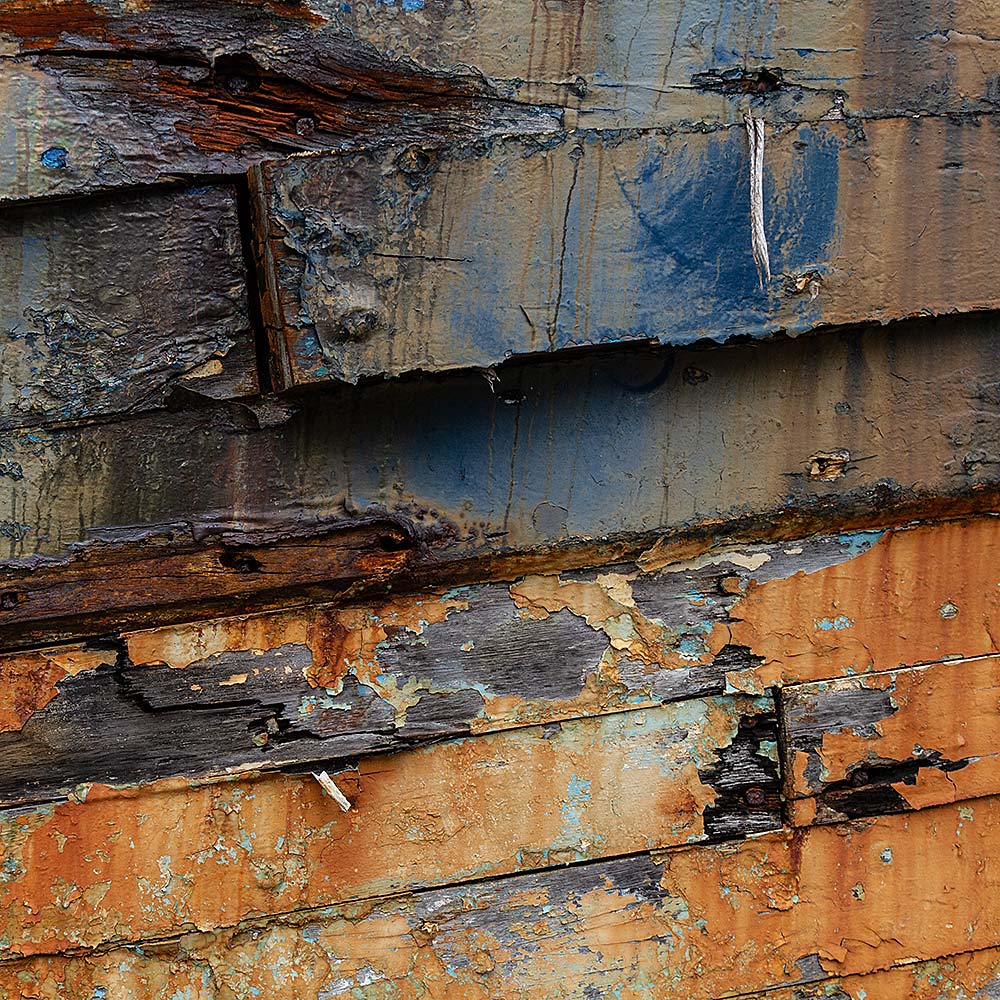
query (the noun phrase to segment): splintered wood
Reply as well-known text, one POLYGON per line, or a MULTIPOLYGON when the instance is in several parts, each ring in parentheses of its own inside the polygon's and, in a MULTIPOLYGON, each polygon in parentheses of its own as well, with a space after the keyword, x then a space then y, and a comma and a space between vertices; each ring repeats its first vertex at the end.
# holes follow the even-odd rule
POLYGON ((0 5, 0 797, 0 1000, 983 1000, 1000 995, 1000 305, 995 261, 1000 215, 1000 4, 986 0, 595 1, 8 0, 0 5))

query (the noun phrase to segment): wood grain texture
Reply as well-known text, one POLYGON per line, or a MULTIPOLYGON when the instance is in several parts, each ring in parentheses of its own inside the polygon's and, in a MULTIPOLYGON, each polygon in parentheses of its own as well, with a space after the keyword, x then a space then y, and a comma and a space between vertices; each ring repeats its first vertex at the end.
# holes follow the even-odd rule
POLYGON ((624 136, 582 132, 570 136, 292 158, 265 164, 253 172, 262 214, 263 284, 281 379, 288 386, 329 378, 355 382, 367 376, 495 365, 510 356, 634 340, 675 344, 805 332, 819 327, 998 307, 990 258, 1000 203, 994 119, 968 123, 920 118, 868 122, 863 129, 835 122, 771 131, 766 148, 765 223, 774 278, 761 289, 751 251, 746 137, 742 128, 712 133, 624 136))
POLYGON ((910 530, 886 533, 877 544, 825 572, 805 574, 784 582, 770 581, 749 586, 729 631, 731 642, 746 646, 760 659, 753 668, 728 678, 733 687, 749 692, 764 690, 772 686, 892 670, 904 666, 999 653, 996 642, 1000 592, 991 553, 1000 521, 991 517, 963 522, 921 525, 910 530))
POLYGON ((502 370, 497 387, 475 374, 360 389, 330 386, 303 395, 275 411, 223 404, 185 413, 157 413, 103 426, 0 434, 0 536, 4 543, 0 628, 82 614, 270 592, 345 576, 321 564, 361 558, 315 547, 308 538, 350 529, 383 575, 493 554, 651 536, 658 531, 713 532, 743 524, 788 535, 805 522, 940 514, 970 505, 992 506, 998 445, 995 419, 998 343, 994 321, 983 316, 716 351, 633 351, 502 370), (168 569, 172 556, 212 568, 203 579, 168 569), (849 452, 833 471, 817 474, 822 453, 849 452), (383 534, 393 534, 392 551, 378 548, 383 534), (307 560, 300 568, 290 554, 295 547, 307 560), (254 571, 254 561, 277 572, 254 571), (123 571, 133 561, 143 572, 123 571))
MULTIPOLYGON (((193 176, 240 176, 255 160, 289 151, 348 148, 391 132, 397 140, 422 141, 524 131, 550 132, 560 123, 552 111, 475 96, 475 88, 440 85, 422 94, 419 75, 372 59, 368 71, 374 74, 366 94, 360 73, 321 67, 324 55, 335 64, 336 54, 311 48, 289 62, 312 77, 303 80, 265 71, 241 50, 247 45, 234 40, 229 46, 239 54, 231 58, 206 41, 207 52, 193 56, 182 46, 172 51, 150 51, 141 44, 105 59, 98 53, 43 53, 0 60, 0 104, 11 109, 7 131, 0 133, 0 202, 84 193, 193 176), (396 93, 373 95, 381 84, 396 93)), ((240 31, 257 30, 247 24, 240 31)))
POLYGON ((0 349, 0 429, 143 410, 163 404, 172 391, 182 387, 209 394, 253 394, 257 387, 248 314, 246 280, 234 190, 222 186, 173 192, 129 193, 111 199, 7 209, 0 212, 0 327, 5 332, 0 349))
MULTIPOLYGON (((835 821, 843 818, 903 811, 995 794, 1000 788, 996 733, 1000 718, 997 695, 1000 684, 1000 661, 993 656, 785 688, 782 701, 782 715, 787 741, 783 752, 788 796, 795 799, 793 815, 796 822, 835 821)), ((948 616, 956 606, 949 602, 943 606, 948 616)))
MULTIPOLYGON (((119 790, 81 785, 75 802, 5 813, 0 819, 4 879, 0 892, 0 927, 7 957, 159 937, 182 925, 205 930, 235 925, 246 918, 504 874, 777 828, 777 770, 773 755, 774 715, 771 699, 718 698, 455 741, 361 762, 356 769, 332 776, 353 807, 344 814, 309 774, 208 783, 179 781, 119 790), (770 748, 738 748, 742 732, 770 726, 770 748), (755 808, 742 801, 749 787, 761 794, 755 808)), ((317 713, 336 702, 319 694, 314 699, 317 713)), ((161 735, 151 727, 147 739, 155 744, 161 735)))
POLYGON ((628 1000, 710 1000, 778 987, 789 989, 816 979, 857 975, 996 947, 1000 921, 982 887, 997 879, 995 846, 1000 809, 997 799, 983 799, 971 806, 946 806, 855 825, 820 826, 717 845, 704 845, 405 895, 379 902, 308 911, 215 934, 179 934, 167 941, 82 955, 60 955, 0 964, 0 987, 39 997, 89 996, 94 989, 166 994, 209 981, 205 996, 310 1000, 343 992, 364 998, 491 997, 586 998, 619 993, 628 1000))
POLYGON ((819 979, 811 983, 745 995, 746 1000, 867 1000, 871 998, 879 1000, 963 1000, 967 997, 990 1000, 1000 987, 1000 949, 992 948, 921 962, 903 964, 895 968, 861 975, 819 979))
POLYGON ((719 0, 607 5, 577 2, 539 6, 531 2, 464 4, 451 0, 302 4, 155 2, 125 5, 82 0, 7 0, 0 18, 0 92, 18 117, 0 142, 0 199, 93 189, 193 172, 238 170, 274 151, 334 148, 391 134, 397 139, 506 132, 532 124, 544 131, 561 119, 570 128, 703 127, 737 124, 748 104, 773 123, 900 114, 989 113, 996 109, 998 14, 986 0, 955 5, 938 0, 906 0, 886 7, 859 0, 769 0, 736 5, 719 0), (52 147, 66 149, 68 169, 50 169, 39 158, 52 147))

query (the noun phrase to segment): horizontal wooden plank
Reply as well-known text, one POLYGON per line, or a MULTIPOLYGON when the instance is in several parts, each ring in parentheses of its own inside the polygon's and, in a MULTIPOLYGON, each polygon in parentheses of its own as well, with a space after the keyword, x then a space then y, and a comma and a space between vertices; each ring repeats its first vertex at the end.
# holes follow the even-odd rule
POLYGON ((0 135, 0 202, 81 193, 202 175, 241 175, 252 162, 280 151, 350 148, 390 132, 398 140, 422 141, 519 131, 545 132, 557 128, 560 121, 552 111, 475 96, 475 87, 423 79, 420 74, 371 59, 371 88, 390 91, 380 97, 361 93, 363 76, 356 71, 352 82, 335 69, 321 69, 310 53, 295 64, 296 74, 262 72, 249 56, 230 59, 224 55, 178 52, 160 55, 138 47, 133 58, 104 58, 94 55, 40 54, 0 60, 0 104, 10 109, 10 127, 0 135), (403 100, 390 92, 405 82, 412 88, 403 100), (316 80, 297 79, 308 66, 316 80))
POLYGON ((999 217, 989 206, 1000 203, 996 121, 905 118, 868 122, 862 132, 846 122, 829 122, 772 132, 766 143, 766 229, 774 278, 761 288, 751 248, 747 138, 742 128, 713 133, 614 135, 586 131, 567 136, 301 157, 266 163, 253 171, 262 220, 262 286, 268 290, 266 312, 285 384, 493 365, 510 356, 634 340, 672 344, 806 332, 817 327, 1000 307, 988 259, 999 217))
POLYGON ((213 187, 171 192, 136 192, 105 199, 6 209, 0 213, 0 324, 6 333, 0 352, 0 429, 107 415, 160 406, 179 386, 211 395, 223 392, 246 395, 257 390, 235 190, 213 187))
MULTIPOLYGON (((206 783, 174 782, 123 790, 83 787, 80 802, 0 814, 3 878, 0 888, 0 933, 6 955, 31 954, 160 936, 186 925, 205 930, 232 925, 246 918, 478 878, 778 828, 777 766, 773 756, 774 716, 771 699, 718 698, 461 740, 361 762, 356 770, 332 776, 353 807, 344 814, 309 775, 206 783)), ((316 713, 336 701, 316 696, 316 713)), ((161 733, 152 725, 145 739, 158 744, 161 733)), ((204 714, 206 730, 217 724, 211 713, 204 714)), ((133 746, 123 740, 120 753, 129 756, 133 746)))
POLYGON ((440 0, 388 4, 372 0, 347 5, 273 6, 245 3, 154 2, 122 7, 78 0, 8 0, 0 14, 1 84, 20 126, 0 146, 0 197, 25 196, 117 185, 190 171, 237 169, 272 151, 337 147, 347 139, 489 132, 491 122, 545 120, 532 106, 558 109, 569 127, 709 126, 739 123, 743 107, 752 102, 773 122, 882 116, 900 113, 974 113, 994 111, 1000 17, 984 0, 951 6, 911 0, 876 10, 861 0, 796 0, 735 6, 719 0, 591 7, 585 4, 484 3, 471 6, 440 0), (49 148, 66 148, 70 170, 46 169, 38 158, 49 148))
POLYGON ((823 572, 802 574, 784 581, 763 581, 747 588, 729 631, 730 642, 748 647, 759 660, 751 668, 727 675, 731 686, 746 692, 763 691, 772 686, 889 670, 902 666, 999 653, 996 642, 1000 595, 990 554, 1000 522, 990 517, 959 522, 921 525, 909 530, 885 533, 879 543, 823 572))
POLYGON ((991 948, 933 960, 902 965, 895 968, 862 975, 819 980, 813 983, 746 995, 746 1000, 874 1000, 941 1000, 974 997, 986 1000, 1000 988, 1000 949, 991 948))
POLYGON ((822 526, 940 516, 996 506, 998 426, 987 417, 1000 371, 1000 340, 993 318, 920 321, 901 327, 719 350, 628 350, 501 369, 496 387, 475 373, 356 389, 331 384, 271 406, 207 406, 195 412, 157 413, 107 425, 0 434, 0 594, 0 628, 9 642, 48 641, 27 627, 81 616, 104 617, 100 632, 132 624, 146 608, 167 609, 175 622, 221 611, 201 604, 295 597, 294 588, 342 587, 346 581, 382 586, 390 576, 400 585, 422 573, 483 579, 484 568, 464 561, 504 555, 518 575, 520 553, 551 547, 580 547, 576 559, 594 563, 596 549, 638 552, 662 531, 703 536, 736 530, 793 538, 822 526))
POLYGON ((369 998, 532 996, 582 998, 611 995, 648 1000, 708 1000, 835 976, 855 975, 997 946, 1000 924, 988 887, 998 878, 996 845, 1000 801, 985 798, 971 805, 947 806, 851 826, 820 826, 713 846, 704 845, 447 888, 360 905, 309 911, 216 934, 179 934, 169 941, 76 956, 51 956, 0 965, 0 986, 43 997, 62 988, 84 997, 98 985, 112 993, 139 986, 141 992, 164 995, 206 979, 221 993, 296 998, 348 994, 369 998))
POLYGON ((434 739, 552 722, 722 693, 728 675, 757 664, 749 650, 728 643, 728 617, 750 579, 786 578, 841 562, 878 540, 877 531, 869 536, 823 537, 800 542, 791 556, 774 545, 714 553, 695 563, 644 575, 626 566, 604 572, 532 576, 510 583, 479 584, 410 597, 399 596, 353 606, 312 605, 278 613, 197 622, 123 635, 122 640, 3 655, 0 664, 6 683, 0 702, 0 750, 13 765, 0 780, 0 802, 46 801, 86 781, 143 783, 176 775, 218 774, 236 766, 272 769, 393 750, 434 739))
MULTIPOLYGON (((198 621, 121 634, 119 639, 0 656, 0 749, 15 766, 0 781, 0 801, 36 801, 61 796, 81 781, 139 782, 253 766, 266 770, 405 748, 429 740, 596 715, 738 690, 762 694, 775 685, 877 672, 909 663, 994 653, 1000 602, 991 554, 997 543, 1000 519, 991 516, 893 531, 822 535, 796 541, 713 547, 682 560, 655 548, 634 563, 589 570, 531 573, 510 582, 482 583, 337 605, 313 603, 283 611, 198 621)), ((366 554, 359 539, 360 552, 326 571, 359 575, 393 566, 366 554)), ((848 725, 837 702, 822 724, 848 725)), ((215 578, 208 567, 192 564, 209 589, 215 578)), ((280 565, 266 571, 282 583, 280 565)), ((220 589, 231 578, 220 565, 220 589)))
MULTIPOLYGON (((782 696, 782 716, 787 742, 783 751, 789 795, 796 799, 793 812, 796 822, 829 821, 926 807, 1000 792, 1000 767, 996 737, 1000 716, 996 690, 1000 689, 1000 658, 989 657, 789 687, 782 696)), ((957 606, 947 601, 939 613, 946 617, 959 614, 957 606)))

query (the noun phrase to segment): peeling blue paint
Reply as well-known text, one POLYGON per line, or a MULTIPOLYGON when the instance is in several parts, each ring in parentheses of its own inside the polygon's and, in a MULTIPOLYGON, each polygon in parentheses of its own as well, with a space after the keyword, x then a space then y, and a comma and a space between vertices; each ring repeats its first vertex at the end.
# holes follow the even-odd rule
POLYGON ((47 149, 40 155, 40 161, 43 166, 48 169, 63 169, 67 167, 68 163, 68 151, 62 147, 55 146, 47 149))

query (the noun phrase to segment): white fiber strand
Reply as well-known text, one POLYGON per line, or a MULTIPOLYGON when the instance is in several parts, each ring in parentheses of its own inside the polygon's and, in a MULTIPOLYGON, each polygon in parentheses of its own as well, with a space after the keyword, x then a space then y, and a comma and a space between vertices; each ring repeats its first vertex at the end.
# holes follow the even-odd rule
POLYGON ((748 137, 750 157, 750 206, 752 250, 761 289, 771 277, 768 247, 764 224, 763 185, 763 161, 765 140, 764 123, 763 119, 746 114, 744 118, 748 137))

